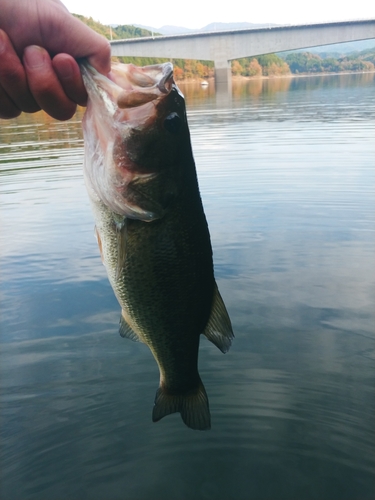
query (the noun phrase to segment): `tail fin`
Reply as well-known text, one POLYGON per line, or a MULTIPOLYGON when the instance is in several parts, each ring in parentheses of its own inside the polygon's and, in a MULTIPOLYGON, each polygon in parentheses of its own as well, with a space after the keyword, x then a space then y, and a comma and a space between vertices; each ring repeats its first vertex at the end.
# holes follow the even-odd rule
POLYGON ((211 424, 209 406, 207 394, 201 381, 195 392, 179 395, 170 395, 162 386, 157 389, 152 418, 154 422, 158 421, 165 416, 176 412, 180 412, 182 419, 187 426, 193 429, 200 430, 207 430, 211 428, 211 424))

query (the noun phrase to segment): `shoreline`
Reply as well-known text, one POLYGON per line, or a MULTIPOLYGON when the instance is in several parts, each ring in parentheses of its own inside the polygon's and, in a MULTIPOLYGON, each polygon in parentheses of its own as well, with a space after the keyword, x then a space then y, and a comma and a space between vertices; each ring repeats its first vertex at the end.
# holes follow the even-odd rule
POLYGON ((232 76, 232 79, 240 79, 238 80, 244 79, 248 80, 263 79, 289 78, 302 78, 306 77, 325 76, 340 75, 363 74, 370 74, 375 73, 375 69, 371 71, 354 71, 332 72, 310 73, 301 73, 295 74, 291 73, 283 75, 264 75, 252 77, 248 77, 240 75, 238 76, 232 76))
MULTIPOLYGON (((307 73, 293 74, 293 73, 282 75, 270 75, 252 76, 232 75, 232 82, 237 81, 269 80, 275 79, 296 78, 305 78, 326 76, 343 75, 366 74, 371 74, 375 73, 375 70, 371 71, 353 71, 337 72, 311 73, 307 73)), ((201 83, 202 81, 213 82, 215 81, 215 77, 213 75, 212 77, 202 78, 198 77, 186 79, 176 80, 177 83, 201 83)))

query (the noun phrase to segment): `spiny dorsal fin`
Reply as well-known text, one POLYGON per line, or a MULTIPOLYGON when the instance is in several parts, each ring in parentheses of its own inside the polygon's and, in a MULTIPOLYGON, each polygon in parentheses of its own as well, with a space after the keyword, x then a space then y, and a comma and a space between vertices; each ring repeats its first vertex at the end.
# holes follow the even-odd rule
POLYGON ((207 430, 211 428, 210 414, 208 400, 205 389, 201 381, 196 390, 186 394, 175 395, 169 394, 162 386, 157 390, 155 400, 152 417, 155 423, 165 416, 173 413, 180 412, 182 419, 187 426, 196 430, 207 430))
POLYGON ((213 343, 224 353, 228 351, 231 345, 234 336, 229 316, 216 284, 215 285, 211 314, 207 325, 203 333, 207 338, 209 340, 213 343))
POLYGON ((119 332, 121 337, 130 339, 131 340, 136 342, 140 342, 142 341, 139 337, 129 325, 121 314, 120 321, 120 325, 119 332))

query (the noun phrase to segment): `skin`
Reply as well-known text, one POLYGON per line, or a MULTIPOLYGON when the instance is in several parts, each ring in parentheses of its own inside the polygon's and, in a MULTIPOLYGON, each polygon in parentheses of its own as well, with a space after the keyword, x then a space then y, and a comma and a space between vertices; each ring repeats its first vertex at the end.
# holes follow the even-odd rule
POLYGON ((66 120, 72 117, 76 110, 76 105, 86 105, 87 95, 76 59, 85 57, 96 70, 103 74, 110 73, 110 46, 108 41, 72 16, 59 0, 0 0, 0 118, 10 119, 19 115, 22 111, 32 113, 42 109, 55 119, 66 120))

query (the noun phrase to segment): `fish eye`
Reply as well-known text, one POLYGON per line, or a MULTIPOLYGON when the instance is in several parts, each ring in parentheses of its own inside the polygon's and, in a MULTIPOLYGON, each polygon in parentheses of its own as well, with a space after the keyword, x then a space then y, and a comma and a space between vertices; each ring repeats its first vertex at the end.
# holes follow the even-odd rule
POLYGON ((174 134, 178 133, 181 124, 181 120, 179 116, 176 112, 172 112, 165 118, 164 123, 164 128, 169 132, 173 134, 174 134))

